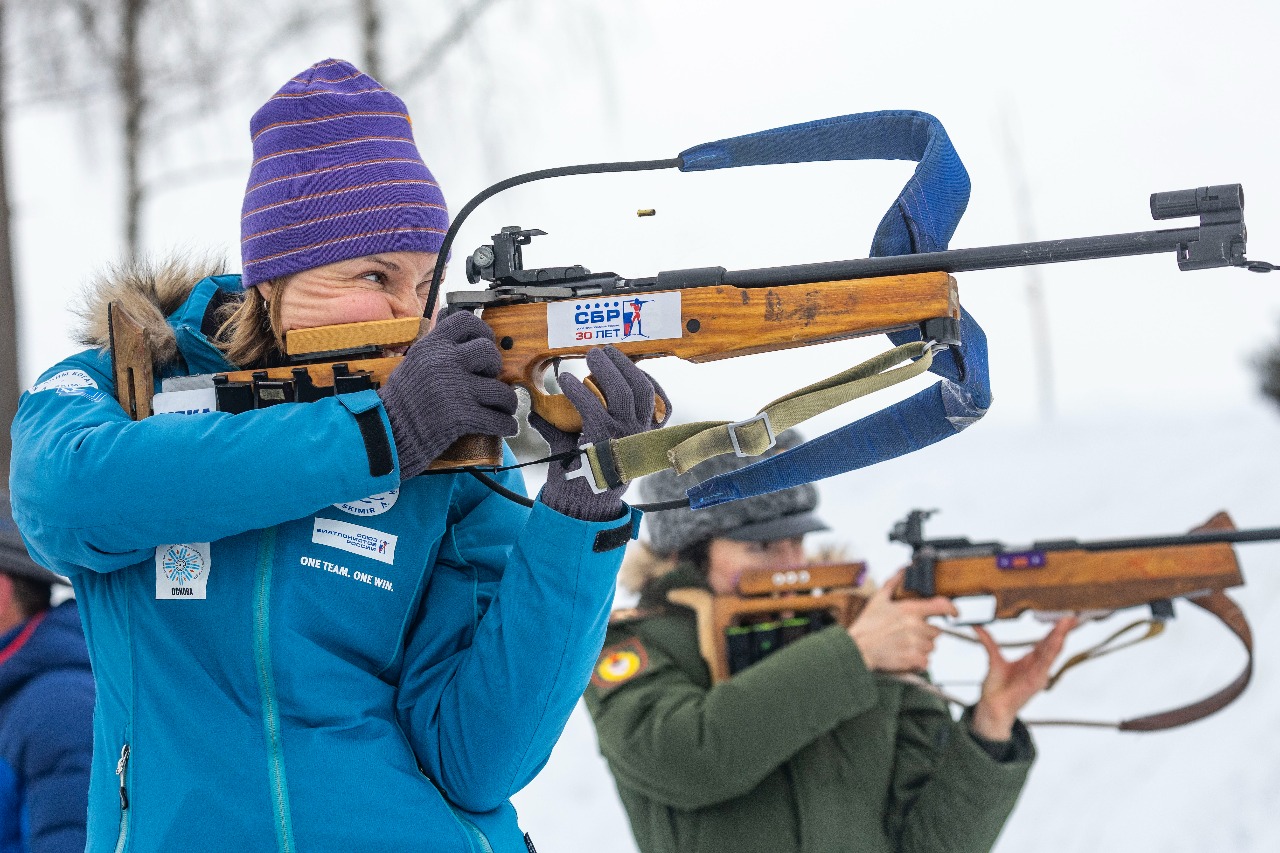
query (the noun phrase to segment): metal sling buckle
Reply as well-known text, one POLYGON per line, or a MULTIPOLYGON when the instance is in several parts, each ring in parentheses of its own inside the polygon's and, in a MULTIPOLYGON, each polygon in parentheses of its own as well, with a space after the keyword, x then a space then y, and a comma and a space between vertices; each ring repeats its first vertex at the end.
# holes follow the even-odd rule
POLYGON ((749 454, 742 451, 735 429, 758 422, 763 424, 769 437, 769 444, 760 453, 764 452, 776 446, 777 439, 767 412, 761 412, 755 416, 741 421, 728 424, 727 428, 732 446, 737 457, 742 458, 760 454, 749 454))
POLYGON ((581 477, 594 494, 598 495, 608 491, 608 486, 598 487, 595 479, 588 452, 595 444, 587 444, 582 447, 579 454, 580 462, 579 469, 572 471, 565 470, 564 477, 566 482, 581 477))

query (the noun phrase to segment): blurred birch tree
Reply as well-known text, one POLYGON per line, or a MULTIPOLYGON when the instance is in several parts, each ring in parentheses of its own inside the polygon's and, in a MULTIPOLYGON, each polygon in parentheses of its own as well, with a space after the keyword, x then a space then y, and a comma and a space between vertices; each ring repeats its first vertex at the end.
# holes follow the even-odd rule
POLYGON ((16 284, 14 270, 12 217, 7 178, 7 160, 8 116, 7 105, 9 52, 10 6, 8 0, 0 0, 0 471, 7 489, 11 441, 8 427, 15 415, 20 394, 18 369, 16 284))
MULTIPOLYGON (((15 266, 11 206, 5 179, 10 151, 5 142, 14 112, 36 105, 57 104, 76 111, 88 130, 85 139, 96 144, 104 135, 97 129, 109 127, 110 161, 119 162, 120 221, 126 261, 142 256, 147 201, 159 193, 244 172, 243 159, 228 159, 216 144, 196 152, 174 142, 192 139, 191 128, 213 129, 227 106, 241 107, 247 93, 259 93, 283 55, 304 54, 317 61, 309 46, 338 42, 354 47, 364 70, 408 100, 464 48, 469 51, 467 87, 439 87, 431 107, 437 116, 451 111, 443 96, 479 102, 505 81, 491 67, 503 48, 480 32, 500 5, 517 6, 525 18, 539 11, 585 34, 586 61, 607 77, 607 59, 591 52, 594 13, 589 3, 570 3, 551 15, 531 3, 505 0, 463 0, 425 4, 402 0, 133 0, 0 0, 0 467, 8 471, 9 427, 19 397, 15 266)), ((495 162, 508 135, 479 126, 474 134, 483 151, 495 162)), ((481 120, 499 121, 482 109, 481 120)))
POLYGON ((215 0, 43 0, 45 8, 30 38, 41 49, 28 51, 29 75, 41 91, 50 92, 75 106, 88 123, 112 128, 121 177, 121 217, 126 259, 135 260, 141 253, 143 215, 148 197, 171 179, 156 174, 157 155, 167 139, 191 125, 208 120, 231 93, 241 92, 257 70, 257 61, 271 45, 307 28, 306 17, 268 15, 273 3, 219 2, 215 0), (244 26, 252 9, 256 26, 244 26))
POLYGON ((143 177, 143 163, 163 134, 163 123, 153 107, 162 100, 170 103, 179 93, 192 112, 209 109, 221 63, 225 60, 226 37, 240 5, 201 0, 43 0, 38 4, 0 0, 0 434, 0 465, 7 473, 10 450, 9 429, 19 396, 18 341, 13 216, 7 178, 11 148, 5 145, 14 112, 38 104, 60 103, 78 108, 91 127, 101 121, 115 128, 122 171, 122 219, 127 257, 139 255, 142 210, 149 188, 143 177))

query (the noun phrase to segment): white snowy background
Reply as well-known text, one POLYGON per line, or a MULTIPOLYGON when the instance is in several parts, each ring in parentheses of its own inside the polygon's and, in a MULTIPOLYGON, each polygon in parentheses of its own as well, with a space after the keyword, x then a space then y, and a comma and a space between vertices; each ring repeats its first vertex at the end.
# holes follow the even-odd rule
MULTIPOLYGON (((668 157, 703 142, 807 120, 877 109, 920 109, 943 120, 975 186, 954 247, 994 245, 1026 238, 1015 204, 1014 150, 1026 173, 1035 236, 1044 239, 1175 227, 1149 220, 1149 193, 1237 181, 1246 188, 1251 257, 1280 262, 1280 184, 1275 157, 1278 6, 1263 2, 938 2, 585 2, 499 4, 480 32, 489 50, 459 52, 436 80, 406 94, 423 151, 456 211, 475 191, 517 172, 573 163, 668 157)), ((1251 359, 1280 332, 1280 277, 1229 270, 1182 273, 1169 255, 1042 268, 1053 366, 1051 405, 1038 378, 1024 271, 959 275, 962 300, 988 332, 995 403, 989 417, 962 435, 907 458, 824 482, 822 511, 845 543, 883 579, 907 559, 906 548, 885 541, 890 525, 912 508, 939 508, 929 532, 1017 542, 1064 537, 1094 538, 1180 532, 1227 508, 1241 527, 1280 525, 1280 413, 1259 397, 1251 359)), ((1240 546, 1247 586, 1236 593, 1255 629, 1258 658, 1254 683, 1239 702, 1204 722, 1161 735, 1047 729, 1038 733, 1039 761, 998 851, 1272 851, 1280 848, 1273 804, 1280 800, 1280 566, 1280 545, 1240 546)), ((865 256, 875 225, 912 169, 909 164, 834 163, 721 171, 572 178, 515 189, 480 208, 458 238, 457 260, 505 224, 548 230, 525 252, 529 265, 580 264, 633 277, 704 264, 736 269, 865 256)), ((73 350, 66 306, 91 273, 119 257, 117 179, 108 130, 46 109, 19 114, 12 145, 20 249, 23 380, 73 350)), ((1075 672, 1028 708, 1028 715, 1117 719, 1171 707, 1214 691, 1237 672, 1243 656, 1226 630, 1184 605, 1164 638, 1075 672)), ((542 775, 515 801, 543 851, 634 851, 623 813, 584 712, 578 711, 542 775)), ((883 349, 883 339, 842 343, 697 367, 669 360, 650 363, 685 419, 746 416, 773 398, 883 349)), ((211 249, 236 263, 241 178, 210 180, 157 198, 144 225, 149 249, 211 249)), ((248 112, 291 74, 328 55, 355 57, 349 37, 274 56, 279 79, 252 93, 235 119, 216 132, 196 128, 164 155, 174 167, 228 155, 248 160, 248 112)), ((982 653, 944 643, 934 671, 943 682, 979 679, 982 653)), ((924 381, 822 417, 805 429, 815 436, 923 386, 924 381)), ((1009 636, 1035 632, 1033 624, 1004 625, 1009 636)))

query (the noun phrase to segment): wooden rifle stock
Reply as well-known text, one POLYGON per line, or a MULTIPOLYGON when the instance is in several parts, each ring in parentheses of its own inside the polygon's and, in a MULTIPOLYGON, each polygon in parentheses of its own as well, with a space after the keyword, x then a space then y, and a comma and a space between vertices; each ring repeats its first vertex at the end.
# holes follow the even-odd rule
MULTIPOLYGON (((912 328, 932 319, 960 317, 956 279, 942 272, 740 289, 726 284, 681 289, 680 337, 653 340, 638 338, 611 342, 634 360, 671 355, 695 363, 768 352, 912 328)), ((480 317, 493 329, 502 359, 500 379, 529 391, 532 410, 566 433, 581 431, 580 415, 563 395, 545 392, 546 371, 561 358, 580 358, 602 342, 589 340, 567 347, 551 347, 548 311, 554 300, 485 306, 480 317)), ((367 371, 378 385, 384 382, 403 356, 382 356, 382 349, 408 345, 422 332, 416 319, 337 325, 289 332, 285 339, 288 356, 316 363, 224 373, 228 382, 253 382, 255 376, 273 380, 290 380, 302 369, 318 388, 334 385, 334 364, 344 364, 353 370, 367 371)), ((431 465, 432 469, 501 463, 501 442, 497 437, 465 436, 431 465)), ((598 393, 588 376, 585 383, 598 393)))
MULTIPOLYGON (((304 370, 317 388, 332 388, 335 383, 334 365, 342 364, 369 374, 376 388, 384 384, 403 358, 402 354, 361 357, 350 355, 362 351, 379 352, 408 346, 426 331, 428 324, 416 318, 407 319, 345 324, 296 330, 286 333, 286 353, 293 357, 323 359, 316 363, 284 366, 262 370, 246 370, 220 374, 228 382, 252 383, 257 378, 288 381, 295 380, 299 369, 304 370)), ((467 435, 458 440, 430 465, 430 469, 502 464, 502 440, 495 436, 467 435)))
MULTIPOLYGON (((723 284, 683 289, 681 295, 680 337, 654 340, 638 339, 609 341, 634 360, 670 355, 695 363, 775 351, 916 327, 928 320, 947 317, 959 319, 959 304, 955 279, 945 273, 920 274, 766 287, 741 288, 723 284)), ((529 390, 532 410, 565 432, 581 431, 580 416, 564 396, 548 394, 544 389, 544 372, 558 359, 579 358, 602 341, 585 341, 575 347, 550 347, 546 301, 486 307, 481 316, 493 329, 503 357, 502 380, 529 390)), ((644 292, 647 297, 664 291, 644 292)))
MULTIPOLYGON (((1052 542, 1015 551, 983 545, 953 548, 919 548, 906 579, 895 598, 937 595, 954 598, 990 595, 995 599, 995 619, 1011 619, 1028 610, 1056 612, 1119 609, 1241 586, 1244 582, 1233 547, 1227 543, 1194 543, 1152 548, 1124 548, 1109 550, 1052 547, 1052 542)), ((1226 513, 1219 513, 1195 531, 1235 529, 1226 513)))
POLYGON ((733 673, 730 663, 728 631, 756 622, 804 614, 828 614, 835 623, 849 625, 862 609, 866 594, 863 585, 866 568, 865 563, 819 565, 787 570, 749 570, 739 580, 737 595, 718 595, 701 588, 680 588, 669 591, 667 597, 670 602, 692 609, 696 616, 700 652, 708 666, 713 684, 727 680, 733 673))
MULTIPOLYGON (((1233 546, 1236 527, 1225 511, 1192 530, 1186 543, 1170 537, 1141 544, 1143 540, 1120 540, 1086 543, 1040 543, 1023 550, 1007 549, 997 543, 974 544, 964 540, 923 540, 917 523, 923 518, 918 511, 914 533, 905 521, 891 537, 912 544, 916 552, 896 599, 940 595, 950 598, 993 596, 996 619, 1012 618, 1029 609, 1062 612, 1108 611, 1143 605, 1152 606, 1151 638, 1173 613, 1172 599, 1181 597, 1220 620, 1240 641, 1248 657, 1242 670, 1229 684, 1202 700, 1173 709, 1111 723, 1070 720, 1037 721, 1041 724, 1104 726, 1124 731, 1158 731, 1197 721, 1227 706, 1245 690, 1252 676, 1253 652, 1252 632, 1242 610, 1224 591, 1244 583, 1233 546), (1219 536, 1228 541, 1193 541, 1219 536)), ((1072 657, 1057 674, 1106 652, 1107 641, 1072 657)), ((1262 541, 1280 537, 1275 531, 1246 531, 1238 541, 1262 541)))

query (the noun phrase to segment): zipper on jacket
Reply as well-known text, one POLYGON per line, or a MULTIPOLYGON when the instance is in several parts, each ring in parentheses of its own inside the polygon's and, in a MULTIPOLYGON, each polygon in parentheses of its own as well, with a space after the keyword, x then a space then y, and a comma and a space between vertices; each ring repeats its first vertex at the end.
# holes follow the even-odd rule
POLYGON ((276 528, 269 528, 261 534, 254 599, 254 652, 261 694, 272 801, 279 853, 294 853, 288 791, 283 760, 279 716, 271 664, 269 639, 270 617, 269 611, 272 568, 274 559, 276 528))
POLYGON ((466 834, 470 836, 474 841, 478 843, 482 853, 493 853, 493 849, 487 838, 479 828, 450 805, 450 809, 456 819, 466 834))
POLYGON ((121 811, 126 811, 129 806, 125 780, 128 761, 130 756, 130 746, 126 742, 122 747, 121 754, 116 767, 116 775, 119 777, 120 785, 119 789, 121 806, 121 811))
POLYGON ((116 766, 116 774, 119 778, 120 785, 119 790, 121 810, 120 828, 115 853, 122 853, 126 843, 129 821, 129 803, 126 785, 126 778, 128 762, 130 757, 130 746, 126 741, 122 747, 120 757, 116 766))
MULTIPOLYGON (((493 853, 493 848, 484 833, 445 797, 434 780, 419 766, 419 772, 435 789, 439 793, 447 808, 466 836, 479 845, 480 853, 493 853)), ((526 845, 532 844, 527 839, 526 845)))

